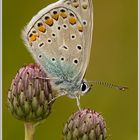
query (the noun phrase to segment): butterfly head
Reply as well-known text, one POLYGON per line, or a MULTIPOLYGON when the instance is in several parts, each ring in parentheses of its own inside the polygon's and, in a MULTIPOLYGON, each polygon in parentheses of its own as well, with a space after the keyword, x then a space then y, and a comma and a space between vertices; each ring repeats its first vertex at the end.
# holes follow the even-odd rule
POLYGON ((68 96, 71 98, 75 98, 77 96, 82 96, 90 91, 91 87, 87 81, 83 80, 82 82, 73 84, 73 85, 68 87, 67 85, 67 88, 65 88, 66 91, 68 96))
POLYGON ((91 87, 87 81, 85 80, 83 80, 81 84, 80 91, 80 95, 83 95, 89 92, 91 88, 91 87))

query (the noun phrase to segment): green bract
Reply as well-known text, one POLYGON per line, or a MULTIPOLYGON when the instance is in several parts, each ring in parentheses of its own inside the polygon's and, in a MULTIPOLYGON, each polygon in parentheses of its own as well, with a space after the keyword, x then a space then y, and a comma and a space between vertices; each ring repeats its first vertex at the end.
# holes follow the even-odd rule
POLYGON ((63 140, 105 140, 106 138, 106 125, 104 120, 102 116, 98 113, 92 110, 88 109, 84 109, 77 112, 70 116, 70 117, 66 123, 63 130, 63 140))
POLYGON ((50 113, 52 105, 52 103, 48 104, 53 98, 53 96, 50 83, 49 80, 44 79, 47 77, 47 76, 45 72, 43 71, 41 67, 36 64, 29 64, 29 65, 22 67, 16 75, 12 82, 10 89, 8 93, 8 106, 9 110, 12 114, 14 116, 18 119, 23 120, 27 122, 32 122, 41 120, 46 118, 50 113))

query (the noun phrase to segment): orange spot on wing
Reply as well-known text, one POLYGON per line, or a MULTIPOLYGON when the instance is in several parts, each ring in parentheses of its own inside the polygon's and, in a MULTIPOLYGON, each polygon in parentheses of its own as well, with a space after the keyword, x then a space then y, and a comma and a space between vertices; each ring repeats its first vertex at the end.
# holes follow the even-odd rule
POLYGON ((49 18, 45 20, 45 22, 47 25, 52 26, 53 24, 53 19, 51 18, 49 18))
POLYGON ((75 17, 71 16, 70 18, 69 16, 69 20, 70 24, 74 25, 75 23, 76 25, 77 19, 75 17))
POLYGON ((42 26, 38 27, 38 29, 39 31, 44 33, 46 30, 47 29, 43 26, 42 26))
POLYGON ((64 18, 67 18, 67 13, 65 12, 60 12, 60 16, 64 18))
POLYGON ((53 14, 52 17, 53 19, 58 20, 59 16, 59 14, 53 14))
POLYGON ((38 33, 34 34, 31 33, 29 37, 29 41, 30 45, 34 40, 35 42, 38 36, 39 38, 39 34, 38 33))
POLYGON ((34 35, 33 34, 30 38, 31 41, 35 41, 36 40, 36 36, 34 35))
POLYGON ((81 32, 83 32, 83 26, 82 25, 78 25, 78 30, 81 32))

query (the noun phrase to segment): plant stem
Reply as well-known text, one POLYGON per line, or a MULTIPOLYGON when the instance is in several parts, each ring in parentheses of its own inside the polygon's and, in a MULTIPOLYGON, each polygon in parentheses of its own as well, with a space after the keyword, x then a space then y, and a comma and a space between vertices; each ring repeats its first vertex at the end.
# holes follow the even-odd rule
POLYGON ((25 129, 25 140, 34 140, 35 128, 32 122, 26 122, 24 123, 25 129))

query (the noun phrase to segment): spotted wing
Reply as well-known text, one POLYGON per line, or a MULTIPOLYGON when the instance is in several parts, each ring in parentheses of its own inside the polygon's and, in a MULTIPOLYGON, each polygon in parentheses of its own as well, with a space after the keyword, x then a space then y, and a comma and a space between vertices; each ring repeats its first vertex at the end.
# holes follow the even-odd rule
POLYGON ((90 3, 87 1, 87 5, 83 7, 81 0, 79 0, 79 7, 75 6, 75 4, 71 1, 65 1, 63 0, 48 6, 42 10, 35 16, 32 19, 23 32, 23 37, 25 41, 27 47, 32 54, 36 61, 40 63, 43 67, 52 77, 56 77, 68 80, 71 80, 80 75, 81 78, 84 74, 87 66, 87 62, 89 58, 89 53, 91 42, 91 29, 92 31, 91 24, 86 17, 84 18, 88 12, 87 16, 89 16, 89 10, 87 10, 87 6, 89 7, 90 3))
POLYGON ((80 77, 81 79, 82 80, 88 65, 89 61, 91 48, 92 44, 93 28, 93 4, 92 0, 64 0, 64 3, 67 7, 67 5, 80 16, 83 27, 83 50, 84 52, 82 57, 83 59, 82 58, 83 64, 82 62, 81 69, 79 71, 79 73, 77 77, 80 77))

